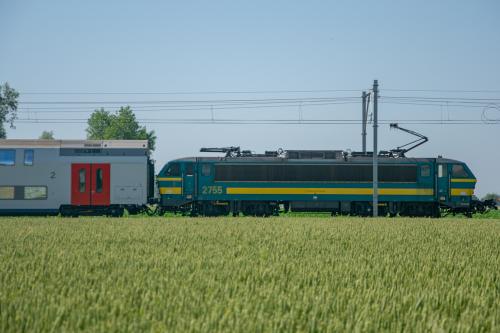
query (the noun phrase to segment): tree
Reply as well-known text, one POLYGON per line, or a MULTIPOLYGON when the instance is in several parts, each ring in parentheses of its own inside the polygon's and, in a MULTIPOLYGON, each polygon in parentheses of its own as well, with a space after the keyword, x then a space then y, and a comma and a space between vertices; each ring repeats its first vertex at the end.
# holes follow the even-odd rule
POLYGON ((11 128, 15 127, 14 126, 14 122, 17 117, 17 108, 18 104, 17 99, 19 95, 17 91, 10 87, 8 83, 4 83, 3 85, 0 85, 0 139, 6 139, 6 131, 4 127, 5 122, 9 123, 11 128))
POLYGON ((88 120, 87 137, 89 139, 108 139, 106 131, 111 125, 111 114, 102 108, 93 112, 91 116, 88 120))
POLYGON ((39 138, 39 139, 48 140, 55 140, 54 136, 54 132, 52 131, 43 131, 39 138))
POLYGON ((156 138, 154 131, 148 132, 146 128, 139 125, 136 119, 135 115, 130 107, 126 106, 127 107, 122 107, 115 113, 110 113, 102 108, 94 111, 88 120, 87 137, 88 139, 97 140, 107 140, 111 139, 126 140, 148 140, 148 145, 151 150, 155 149, 156 138))
POLYGON ((499 201, 500 197, 500 195, 496 193, 490 193, 486 194, 483 198, 483 200, 489 200, 493 199, 494 200, 499 201))

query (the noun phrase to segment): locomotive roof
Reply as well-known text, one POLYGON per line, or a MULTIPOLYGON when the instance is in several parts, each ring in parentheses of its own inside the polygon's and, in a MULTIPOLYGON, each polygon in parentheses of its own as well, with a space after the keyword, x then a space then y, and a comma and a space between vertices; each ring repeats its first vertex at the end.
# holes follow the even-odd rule
POLYGON ((24 139, 0 139, 0 148, 106 148, 111 149, 116 148, 121 149, 125 148, 130 149, 148 149, 148 140, 53 140, 31 139, 26 140, 24 139))
MULTIPOLYGON (((339 159, 292 159, 277 157, 186 157, 173 160, 172 162, 213 162, 236 163, 247 163, 251 162, 256 163, 276 163, 285 161, 289 162, 306 163, 354 163, 372 163, 372 157, 352 157, 345 160, 343 158, 339 159)), ((435 160, 439 163, 462 163, 461 161, 439 157, 437 158, 403 158, 379 157, 379 162, 384 163, 390 162, 394 164, 431 162, 435 160)))

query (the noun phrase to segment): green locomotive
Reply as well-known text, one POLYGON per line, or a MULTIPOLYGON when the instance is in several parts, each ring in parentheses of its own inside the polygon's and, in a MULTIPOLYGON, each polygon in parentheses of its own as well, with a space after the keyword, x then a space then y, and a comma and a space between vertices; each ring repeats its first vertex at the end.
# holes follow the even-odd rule
MULTIPOLYGON (((205 152, 225 152, 226 157, 193 157, 174 160, 165 165, 156 178, 160 194, 160 206, 162 210, 209 216, 234 215, 266 216, 275 215, 282 211, 305 212, 329 212, 336 214, 368 216, 372 214, 372 158, 369 154, 349 153, 333 150, 321 151, 291 150, 253 154, 247 151, 240 151, 239 147, 201 149, 205 152)), ((473 198, 476 178, 464 162, 442 158, 407 158, 403 156, 396 157, 386 154, 379 157, 378 179, 379 183, 379 215, 423 216, 438 217, 444 212, 470 214, 485 208, 483 203, 473 198)))

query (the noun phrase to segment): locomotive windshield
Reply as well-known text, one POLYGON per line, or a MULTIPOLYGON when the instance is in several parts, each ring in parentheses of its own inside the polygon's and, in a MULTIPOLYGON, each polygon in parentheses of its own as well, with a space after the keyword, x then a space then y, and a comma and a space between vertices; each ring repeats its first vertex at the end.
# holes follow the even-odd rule
POLYGON ((452 176, 458 178, 465 178, 469 177, 468 173, 466 171, 463 166, 464 165, 458 164, 454 164, 452 167, 452 176))
POLYGON ((165 173, 165 176, 180 176, 180 164, 176 163, 172 163, 167 166, 167 169, 165 173))

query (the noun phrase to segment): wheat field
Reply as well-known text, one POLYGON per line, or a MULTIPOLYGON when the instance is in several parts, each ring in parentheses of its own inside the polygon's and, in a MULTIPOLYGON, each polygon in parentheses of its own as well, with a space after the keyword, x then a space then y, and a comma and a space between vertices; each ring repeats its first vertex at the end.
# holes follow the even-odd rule
POLYGON ((166 331, 185 332, 276 332, 405 331, 485 332, 500 331, 500 219, 403 219, 326 218, 305 216, 266 218, 107 218, 85 217, 73 219, 20 217, 0 219, 0 332, 57 332, 61 331, 110 332, 166 331))

